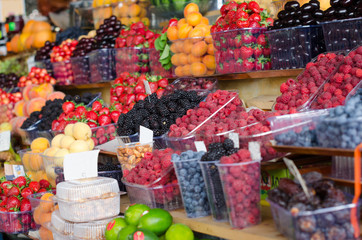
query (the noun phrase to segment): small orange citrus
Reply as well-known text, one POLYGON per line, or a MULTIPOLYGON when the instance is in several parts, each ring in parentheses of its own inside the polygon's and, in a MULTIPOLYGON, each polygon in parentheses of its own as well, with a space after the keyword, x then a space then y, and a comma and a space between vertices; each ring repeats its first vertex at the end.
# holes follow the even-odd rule
POLYGON ((189 13, 186 18, 187 23, 192 26, 195 26, 201 23, 202 15, 198 12, 191 12, 193 13, 189 13))
POLYGON ((192 54, 196 57, 200 57, 204 55, 207 51, 208 48, 206 43, 204 42, 206 41, 200 41, 196 43, 195 43, 191 51, 192 54))
POLYGON ((202 63, 194 62, 196 63, 192 63, 191 68, 191 72, 193 76, 202 76, 206 74, 207 70, 206 66, 202 63))
POLYGON ((184 9, 184 17, 185 17, 190 13, 195 12, 199 12, 199 8, 197 4, 193 3, 189 3, 184 9))
POLYGON ((168 28, 167 31, 167 36, 170 41, 173 41, 178 39, 177 34, 178 31, 176 26, 172 26, 168 28))

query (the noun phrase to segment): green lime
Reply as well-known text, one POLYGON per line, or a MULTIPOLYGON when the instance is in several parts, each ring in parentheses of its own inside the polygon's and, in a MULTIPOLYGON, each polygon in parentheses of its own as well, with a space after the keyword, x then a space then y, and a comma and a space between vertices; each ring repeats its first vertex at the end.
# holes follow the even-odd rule
POLYGON ((170 226, 171 226, 173 219, 169 212, 165 210, 157 208, 149 210, 146 214, 141 217, 138 227, 143 229, 147 229, 151 231, 157 235, 160 236, 165 233, 170 226))
POLYGON ((145 229, 139 229, 137 230, 129 236, 129 240, 159 240, 159 239, 152 231, 145 229))
POLYGON ((174 224, 167 230, 166 235, 166 240, 194 240, 194 235, 191 229, 187 226, 183 224, 174 224))
POLYGON ((125 212, 124 217, 125 215, 125 220, 126 220, 128 224, 137 226, 139 224, 139 220, 144 213, 145 211, 149 211, 150 209, 147 205, 141 204, 133 204, 135 205, 130 205, 125 212))
POLYGON ((117 238, 119 231, 128 225, 124 218, 115 218, 107 224, 105 234, 106 240, 113 240, 117 239, 117 238))
POLYGON ((129 225, 125 227, 119 231, 118 235, 117 240, 128 240, 132 233, 136 231, 137 229, 137 227, 133 225, 129 225))

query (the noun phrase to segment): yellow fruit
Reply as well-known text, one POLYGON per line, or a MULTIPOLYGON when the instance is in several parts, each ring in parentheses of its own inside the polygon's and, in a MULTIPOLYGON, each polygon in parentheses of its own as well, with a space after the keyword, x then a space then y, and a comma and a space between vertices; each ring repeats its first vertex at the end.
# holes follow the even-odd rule
POLYGON ((94 143, 93 139, 89 138, 91 139, 86 140, 86 142, 88 145, 90 151, 94 149, 94 143))
POLYGON ((49 143, 48 139, 41 137, 34 139, 31 144, 31 149, 34 150, 40 150, 38 151, 42 152, 48 148, 50 147, 50 143, 49 143))
POLYGON ((52 147, 56 147, 60 148, 60 140, 66 135, 62 134, 59 134, 57 135, 52 139, 51 144, 52 147))
POLYGON ((54 169, 54 166, 47 166, 46 171, 46 175, 47 173, 48 178, 51 178, 48 180, 52 179, 56 179, 57 176, 54 169))
POLYGON ((67 136, 73 136, 73 128, 74 124, 69 124, 65 127, 64 132, 64 134, 67 136))
POLYGON ((73 135, 76 140, 87 140, 87 139, 91 138, 92 132, 90 127, 86 124, 81 122, 77 122, 73 127, 73 135))
POLYGON ((58 147, 52 147, 50 148, 49 148, 43 152, 43 155, 48 156, 54 156, 55 154, 59 149, 58 147))
POLYGON ((69 152, 71 153, 75 153, 89 151, 89 147, 86 141, 80 140, 76 140, 74 143, 73 142, 69 148, 69 152))
POLYGON ((69 154, 69 150, 65 148, 61 148, 63 149, 59 149, 55 154, 54 157, 63 157, 68 154, 69 154))
POLYGON ((60 144, 61 148, 67 148, 67 150, 70 146, 75 140, 73 137, 69 136, 65 136, 61 139, 60 144))

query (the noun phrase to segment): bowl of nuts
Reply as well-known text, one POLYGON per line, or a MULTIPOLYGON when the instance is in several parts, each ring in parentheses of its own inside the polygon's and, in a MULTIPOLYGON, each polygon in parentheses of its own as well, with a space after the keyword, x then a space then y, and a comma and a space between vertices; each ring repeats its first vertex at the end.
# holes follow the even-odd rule
POLYGON ((127 143, 122 145, 117 148, 117 154, 118 160, 122 166, 122 170, 126 169, 130 170, 136 166, 141 160, 143 158, 148 154, 152 154, 153 148, 153 142, 140 144, 142 143, 139 142, 135 142, 131 143, 127 143))

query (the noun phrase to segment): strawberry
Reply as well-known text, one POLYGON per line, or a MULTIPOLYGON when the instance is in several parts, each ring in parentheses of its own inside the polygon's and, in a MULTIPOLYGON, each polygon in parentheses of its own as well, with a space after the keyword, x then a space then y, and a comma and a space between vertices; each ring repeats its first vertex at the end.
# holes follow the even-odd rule
POLYGON ((91 121, 90 121, 86 124, 91 128, 96 128, 98 126, 95 122, 91 121))
POLYGON ((20 176, 18 177, 12 181, 12 184, 19 187, 20 188, 21 188, 26 185, 27 181, 25 177, 24 176, 20 176))
POLYGON ((28 187, 33 190, 34 193, 37 193, 40 188, 40 184, 37 182, 33 181, 31 182, 30 182, 28 187))
MULTIPOLYGON (((237 35, 234 40, 235 44, 236 49, 237 48, 240 48, 242 46, 241 35, 237 35)), ((234 52, 235 54, 235 51, 234 52)))
POLYGON ((227 14, 225 18, 229 23, 232 22, 235 17, 236 13, 236 10, 232 9, 233 10, 230 10, 227 14))
POLYGON ((36 193, 40 193, 45 192, 48 190, 44 188, 40 188, 38 192, 36 193))
POLYGON ((161 98, 165 90, 166 89, 158 89, 156 93, 158 98, 161 98))
POLYGON ((145 41, 144 37, 140 35, 136 35, 133 39, 133 46, 137 46, 143 44, 145 41))
MULTIPOLYGON (((260 28, 260 24, 257 22, 254 21, 250 22, 250 23, 249 27, 252 28, 260 28)), ((260 31, 256 29, 257 30, 252 30, 252 32, 258 33, 256 32, 260 31)))
POLYGON ((271 51, 269 47, 267 48, 264 47, 263 52, 264 57, 269 57, 271 53, 271 51))
POLYGON ((250 1, 247 6, 247 9, 252 11, 254 13, 260 13, 260 7, 258 3, 254 1, 250 1))
POLYGON ((43 179, 39 181, 40 188, 44 188, 48 189, 52 187, 50 184, 50 182, 44 179, 43 179))
POLYGON ((242 36, 242 43, 245 44, 249 44, 254 43, 256 39, 255 38, 252 34, 251 32, 247 31, 246 30, 242 36))
POLYGON ((115 109, 119 111, 123 110, 121 109, 123 108, 121 103, 115 103, 114 106, 115 109))
POLYGON ((84 106, 78 106, 75 110, 75 112, 79 114, 81 116, 86 114, 87 110, 84 106))
POLYGON ((166 88, 168 84, 168 79, 164 78, 161 79, 157 82, 159 87, 164 88, 166 88))
POLYGON ((9 210, 16 211, 19 209, 20 205, 21 204, 19 199, 18 198, 14 196, 10 196, 7 201, 7 203, 6 207, 9 212, 9 210))
POLYGON ((21 201, 20 210, 21 211, 31 211, 31 206, 30 201, 26 198, 25 198, 21 201))
POLYGON ((240 28, 248 28, 250 24, 248 19, 242 19, 244 18, 237 20, 236 23, 237 27, 240 28))
POLYGON ((151 93, 155 93, 157 91, 158 87, 158 83, 156 82, 150 82, 149 84, 151 92, 151 93))
POLYGON ((110 113, 110 111, 108 107, 106 107, 102 108, 99 112, 99 115, 104 115, 102 114, 109 115, 110 113))
POLYGON ((245 10, 239 7, 237 11, 236 12, 235 16, 235 20, 240 19, 242 19, 247 20, 249 17, 248 13, 244 11, 245 10))
POLYGON ((263 51, 261 46, 259 45, 255 45, 254 48, 254 57, 258 58, 261 54, 262 56, 263 51))
POLYGON ((136 100, 137 102, 141 100, 144 100, 147 96, 145 94, 141 93, 142 94, 137 94, 136 96, 136 100))
POLYGON ((63 103, 62 108, 64 113, 67 114, 74 111, 75 107, 75 106, 73 102, 67 101, 68 102, 63 103))
POLYGON ((240 51, 240 55, 243 60, 246 59, 250 58, 253 54, 253 50, 252 48, 247 46, 242 46, 244 47, 241 47, 240 51))
POLYGON ((127 36, 126 39, 126 43, 127 47, 131 47, 133 43, 133 38, 135 37, 131 36, 127 36))
POLYGON ((26 196, 28 196, 32 194, 33 194, 32 188, 31 190, 29 187, 27 187, 23 189, 22 188, 21 195, 24 199, 28 197, 26 196))
POLYGON ((116 39, 116 43, 115 47, 118 48, 124 48, 126 45, 126 38, 120 38, 120 37, 116 39))
POLYGON ((250 15, 249 20, 251 22, 260 22, 261 20, 261 16, 259 14, 255 13, 254 13, 250 15))
POLYGON ((88 111, 86 114, 86 119, 90 121, 90 120, 97 121, 98 117, 97 113, 94 111, 88 111))
POLYGON ((244 59, 243 62, 242 67, 243 65, 243 71, 246 72, 252 71, 254 68, 255 67, 254 60, 253 58, 247 58, 249 59, 244 59))
POLYGON ((104 133, 106 133, 104 128, 102 127, 103 128, 99 128, 96 132, 96 138, 100 138, 102 136, 106 134, 104 133))
POLYGON ((100 115, 98 119, 98 123, 101 125, 99 126, 103 126, 111 124, 112 120, 111 122, 111 117, 109 115, 103 114, 104 115, 100 115))
POLYGON ((145 37, 147 40, 153 38, 154 38, 155 35, 154 32, 153 32, 149 30, 148 29, 145 33, 145 37))
POLYGON ((118 97, 122 94, 124 90, 124 86, 116 86, 114 89, 114 90, 116 94, 117 97, 118 95, 118 97))
POLYGON ((134 93, 137 94, 141 93, 145 93, 145 87, 143 81, 141 84, 141 82, 137 84, 134 88, 134 93))
POLYGON ((9 181, 4 181, 0 186, 3 191, 3 192, 6 196, 8 192, 12 186, 11 182, 9 181))
POLYGON ((92 105, 92 111, 94 111, 99 112, 102 108, 102 103, 98 101, 95 101, 92 105))
POLYGON ((240 53, 241 55, 240 49, 236 49, 238 48, 234 49, 234 59, 239 59, 240 57, 240 53))
POLYGON ((16 196, 20 195, 20 191, 18 187, 14 186, 12 187, 11 187, 7 194, 7 196, 16 196))
POLYGON ((256 40, 257 44, 258 44, 262 46, 266 46, 267 44, 267 40, 265 36, 265 34, 260 34, 257 38, 256 40))
POLYGON ((116 123, 118 122, 118 119, 121 113, 118 111, 112 111, 110 114, 110 116, 113 122, 116 123))

